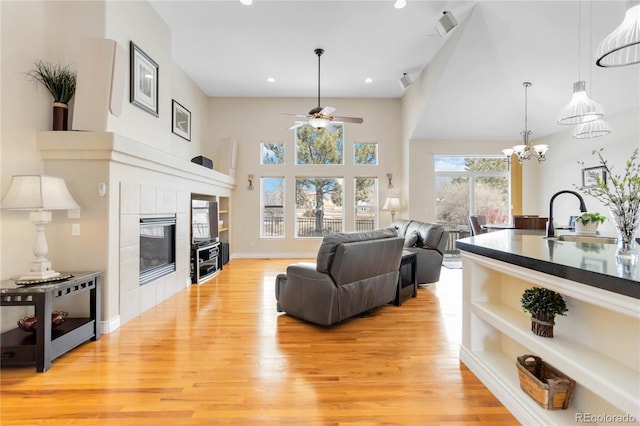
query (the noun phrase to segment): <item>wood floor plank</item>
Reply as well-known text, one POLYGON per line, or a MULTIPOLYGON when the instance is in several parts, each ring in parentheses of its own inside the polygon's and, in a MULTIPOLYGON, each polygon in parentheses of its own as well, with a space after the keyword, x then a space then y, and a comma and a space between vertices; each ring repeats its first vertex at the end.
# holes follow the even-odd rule
POLYGON ((277 425, 517 425, 517 421, 459 360, 461 270, 443 269, 440 283, 419 289, 417 298, 409 298, 399 307, 389 304, 331 327, 316 326, 276 312, 274 289, 275 276, 298 259, 233 259, 213 280, 187 288, 97 341, 87 343, 55 360, 47 373, 36 373, 34 367, 4 367, 1 371, 1 425, 209 425, 224 424, 243 425, 270 424, 277 425))

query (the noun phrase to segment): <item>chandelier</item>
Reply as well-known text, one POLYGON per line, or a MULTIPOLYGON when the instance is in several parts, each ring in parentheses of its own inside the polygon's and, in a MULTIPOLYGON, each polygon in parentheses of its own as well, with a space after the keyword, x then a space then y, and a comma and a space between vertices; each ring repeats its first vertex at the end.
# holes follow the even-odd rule
POLYGON ((525 89, 524 118, 524 129, 521 133, 523 139, 521 144, 516 145, 511 148, 503 149, 502 151, 509 161, 514 152, 517 156, 517 160, 521 163, 532 158, 536 158, 540 162, 546 160, 545 154, 548 149, 548 145, 542 144, 533 145, 529 138, 532 132, 528 130, 527 103, 527 89, 533 84, 529 82, 522 82, 525 89))

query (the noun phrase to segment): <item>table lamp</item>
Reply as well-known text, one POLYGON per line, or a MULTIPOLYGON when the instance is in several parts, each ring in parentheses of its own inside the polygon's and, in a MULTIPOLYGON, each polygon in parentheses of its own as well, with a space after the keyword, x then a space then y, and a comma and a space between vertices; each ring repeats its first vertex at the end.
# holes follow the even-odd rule
POLYGON ((51 263, 46 257, 48 250, 44 229, 45 225, 51 221, 52 217, 50 210, 68 210, 80 208, 69 192, 64 179, 50 176, 28 175, 12 176, 8 190, 2 200, 2 209, 11 210, 30 210, 29 218, 36 227, 36 238, 34 248, 35 259, 30 265, 30 271, 17 280, 44 280, 61 275, 51 268, 51 263))
POLYGON ((391 211, 392 221, 394 221, 394 219, 395 213, 401 209, 400 199, 395 197, 387 197, 384 204, 382 208, 382 210, 391 211))

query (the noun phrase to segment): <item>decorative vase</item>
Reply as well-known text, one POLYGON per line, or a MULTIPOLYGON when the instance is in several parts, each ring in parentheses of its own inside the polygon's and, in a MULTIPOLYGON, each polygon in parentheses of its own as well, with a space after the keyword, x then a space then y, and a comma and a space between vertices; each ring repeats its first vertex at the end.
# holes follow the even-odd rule
POLYGON ((68 130, 68 105, 60 102, 53 102, 53 119, 52 130, 57 131, 62 130, 64 131, 68 130))
POLYGON ((548 315, 542 314, 532 314, 531 319, 531 329, 533 333, 539 336, 553 338, 553 328, 555 324, 554 320, 555 316, 548 315))
POLYGON ((578 220, 576 220, 575 225, 575 232, 576 234, 587 235, 596 235, 597 232, 598 222, 589 222, 585 224, 578 220))
POLYGON ((617 244, 616 259, 625 264, 632 265, 637 263, 638 259, 635 236, 640 222, 640 212, 621 211, 618 209, 610 208, 610 214, 615 226, 617 234, 617 244))

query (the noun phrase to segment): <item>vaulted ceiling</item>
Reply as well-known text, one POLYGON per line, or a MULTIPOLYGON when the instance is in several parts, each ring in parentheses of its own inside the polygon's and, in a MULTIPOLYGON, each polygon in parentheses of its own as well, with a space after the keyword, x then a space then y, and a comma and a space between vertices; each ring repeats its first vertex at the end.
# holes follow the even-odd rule
POLYGON ((529 90, 529 128, 536 138, 567 129, 556 124, 558 111, 570 100, 574 80, 585 79, 592 98, 603 105, 609 117, 640 106, 640 65, 604 69, 594 66, 593 53, 598 43, 621 22, 625 11, 625 1, 429 1, 409 0, 405 9, 394 9, 392 0, 364 1, 281 1, 255 0, 251 6, 244 6, 237 0, 223 1, 151 1, 153 6, 171 29, 173 58, 207 95, 217 97, 317 97, 317 59, 314 48, 326 49, 321 61, 321 96, 329 98, 400 98, 405 93, 398 80, 405 72, 414 80, 447 42, 456 42, 412 137, 416 139, 460 139, 517 141, 524 126, 524 80, 534 83, 529 90), (443 11, 450 11, 461 24, 443 39, 434 28, 443 11))

